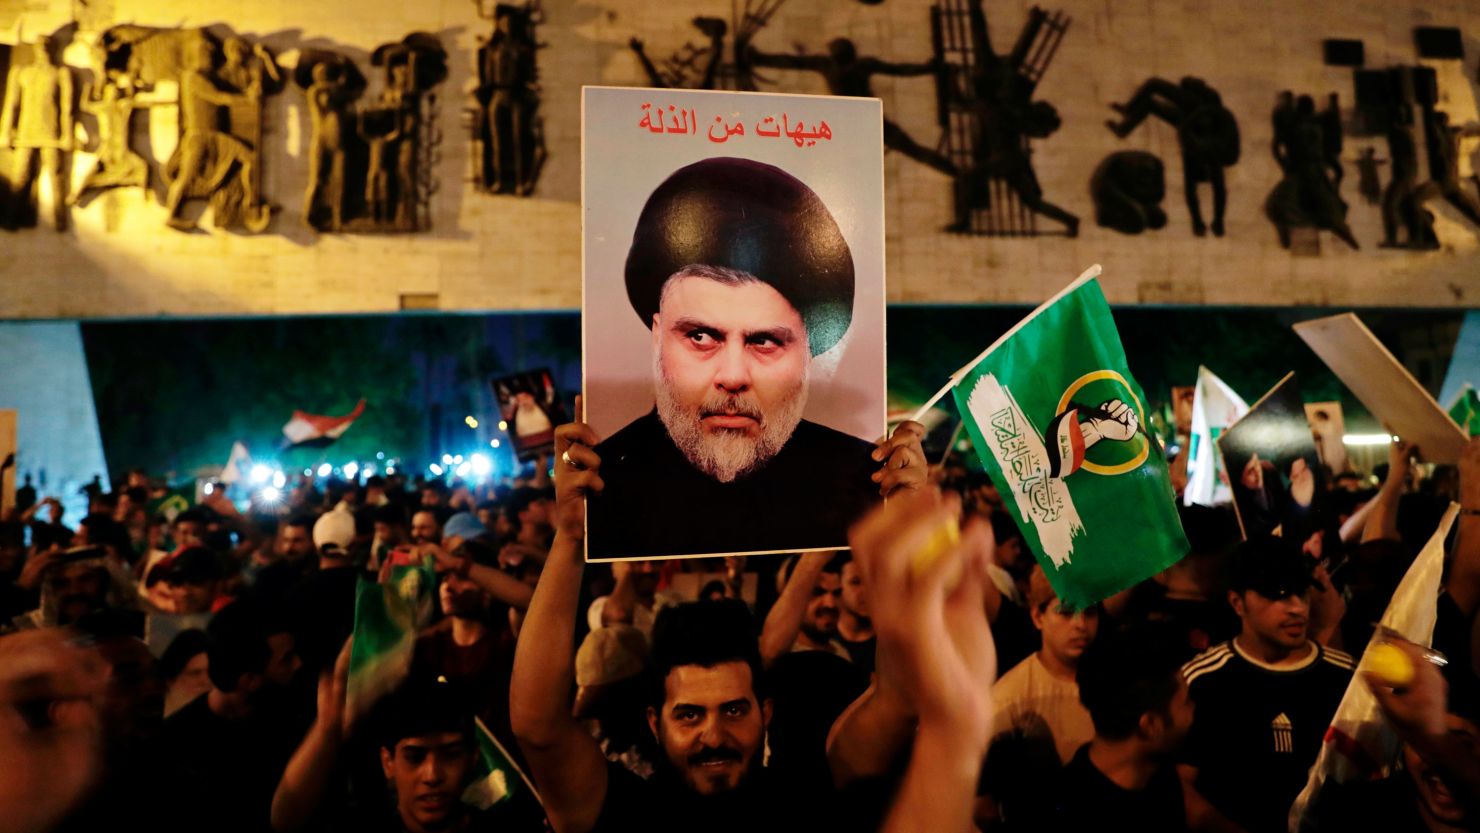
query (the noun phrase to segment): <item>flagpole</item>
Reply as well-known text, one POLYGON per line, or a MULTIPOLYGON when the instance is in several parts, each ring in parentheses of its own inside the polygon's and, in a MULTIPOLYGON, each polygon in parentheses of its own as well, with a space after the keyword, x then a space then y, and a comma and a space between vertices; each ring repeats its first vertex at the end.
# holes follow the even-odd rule
POLYGON ((1070 284, 1051 297, 999 338, 972 360, 952 374, 947 384, 935 393, 910 419, 917 422, 965 377, 966 373, 978 364, 995 349, 1020 330, 1040 313, 1083 284, 1098 277, 1102 271, 1100 264, 1094 264, 1084 271, 1070 284))
POLYGON ((940 465, 943 467, 951 455, 963 429, 965 420, 961 418, 953 431, 947 446, 945 454, 941 458, 940 465))

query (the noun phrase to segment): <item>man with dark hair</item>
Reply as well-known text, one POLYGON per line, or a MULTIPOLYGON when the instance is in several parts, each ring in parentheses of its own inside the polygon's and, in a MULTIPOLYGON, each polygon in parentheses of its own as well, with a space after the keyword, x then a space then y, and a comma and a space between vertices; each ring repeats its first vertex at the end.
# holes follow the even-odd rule
POLYGON ((1104 826, 1109 821, 1133 819, 1138 831, 1182 833, 1188 829, 1182 787, 1175 768, 1175 756, 1193 721, 1194 706, 1178 667, 1181 656, 1175 638, 1148 630, 1134 630, 1102 639, 1090 646, 1078 662, 1077 677, 1080 700, 1093 721, 1093 739, 1079 748, 1051 790, 1051 818, 1040 829, 1080 831, 1104 826))
POLYGON ((195 546, 187 548, 176 555, 162 568, 173 604, 172 613, 179 615, 209 614, 217 597, 223 571, 217 555, 204 547, 195 546))
POLYGON ((1041 567, 1035 565, 1029 580, 1028 603, 1032 623, 1041 634, 1041 648, 1002 675, 991 690, 995 708, 991 762, 983 771, 983 785, 992 798, 979 806, 979 819, 993 819, 992 806, 998 810, 997 816, 1012 822, 1032 813, 1052 798, 1052 784, 1059 772, 1094 734, 1090 716, 1082 704, 1075 673, 1081 658, 1097 636, 1100 619, 1099 606, 1077 611, 1063 606, 1041 567))
MULTIPOLYGON (((1240 634, 1192 659, 1182 670, 1199 709, 1179 769, 1184 781, 1211 804, 1210 812, 1219 813, 1253 833, 1284 831, 1289 807, 1306 782, 1307 771, 1316 759, 1324 735, 1352 677, 1352 657, 1310 640, 1310 590, 1326 590, 1313 575, 1315 560, 1301 552, 1299 545, 1274 536, 1246 540, 1230 555, 1234 570, 1227 598, 1241 622, 1240 634)), ((1195 800, 1189 807, 1195 821, 1205 813, 1195 800)))
POLYGON ((329 787, 347 742, 343 723, 348 651, 344 652, 333 673, 325 672, 319 681, 319 715, 285 768, 271 803, 272 830, 289 833, 307 828, 394 833, 535 833, 544 830, 538 807, 521 784, 506 785, 517 794, 482 811, 466 804, 470 789, 476 787, 479 747, 468 693, 452 683, 413 679, 376 707, 370 721, 378 761, 391 802, 359 801, 345 809, 329 787))
POLYGON ((425 505, 412 514, 410 530, 410 541, 415 544, 436 544, 440 543, 442 535, 440 518, 435 510, 425 505))
POLYGON ((842 554, 824 550, 805 553, 790 561, 792 565, 779 597, 767 615, 760 640, 761 655, 768 668, 788 652, 823 651, 851 661, 848 651, 836 638, 839 615, 839 600, 842 594, 842 554))
MULTIPOLYGON (((876 501, 880 457, 868 441, 804 419, 814 360, 841 343, 853 319, 855 264, 848 244, 828 208, 810 187, 780 168, 746 159, 711 157, 676 170, 652 192, 639 216, 625 266, 626 293, 643 325, 651 330, 655 408, 597 445, 607 489, 591 503, 591 554, 606 557, 693 555, 837 547, 845 544, 848 525, 876 501), (645 510, 656 499, 668 509, 663 523, 648 523, 645 510)), ((896 452, 923 467, 923 455, 907 445, 896 452)))
POLYGON ((518 642, 510 694, 510 718, 556 833, 644 830, 786 831, 827 829, 829 803, 810 786, 768 778, 760 760, 771 711, 760 669, 760 656, 747 608, 738 600, 695 603, 662 613, 654 628, 653 663, 658 684, 648 712, 648 723, 662 750, 654 779, 643 782, 619 764, 609 764, 589 732, 573 716, 568 697, 573 685, 573 650, 582 583, 585 498, 603 488, 593 430, 578 422, 557 428, 555 539, 518 642))
POLYGON ((236 602, 223 609, 208 626, 207 670, 211 689, 166 719, 161 741, 176 769, 172 780, 178 800, 167 803, 177 821, 197 825, 206 818, 219 830, 260 831, 266 828, 271 799, 279 775, 293 748, 292 728, 262 707, 263 696, 271 689, 267 674, 272 652, 260 613, 245 602, 236 602))
POLYGON ((839 600, 838 640, 847 651, 853 663, 866 673, 873 673, 876 663, 875 656, 877 643, 870 610, 866 582, 858 564, 847 551, 840 553, 842 590, 839 600))

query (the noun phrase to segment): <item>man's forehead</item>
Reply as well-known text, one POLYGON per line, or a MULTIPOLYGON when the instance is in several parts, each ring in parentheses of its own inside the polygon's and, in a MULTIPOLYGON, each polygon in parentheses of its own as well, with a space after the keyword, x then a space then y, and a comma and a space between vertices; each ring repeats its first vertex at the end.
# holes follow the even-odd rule
POLYGON ((695 705, 716 706, 723 703, 754 698, 754 689, 750 666, 746 662, 737 659, 718 663, 712 666, 691 665, 677 665, 670 670, 665 681, 666 696, 665 704, 670 706, 680 703, 695 705))
POLYGON ((408 752, 412 751, 423 752, 439 751, 459 748, 467 744, 470 739, 462 732, 440 732, 409 737, 398 742, 397 751, 408 752))
POLYGON ((756 281, 733 285, 702 277, 690 276, 672 279, 662 295, 659 312, 668 320, 684 317, 701 319, 706 325, 729 329, 761 329, 778 326, 802 327, 802 318, 791 302, 772 286, 762 281, 756 281))

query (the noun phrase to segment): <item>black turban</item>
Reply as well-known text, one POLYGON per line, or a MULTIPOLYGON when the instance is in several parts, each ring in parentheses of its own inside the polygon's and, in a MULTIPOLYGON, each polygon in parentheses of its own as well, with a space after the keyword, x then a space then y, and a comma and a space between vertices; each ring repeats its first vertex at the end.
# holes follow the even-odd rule
POLYGON ((811 188, 779 168, 751 160, 724 157, 707 159, 677 170, 652 193, 641 213, 626 262, 625 279, 629 301, 646 326, 651 327, 665 281, 688 265, 705 265, 743 271, 774 287, 799 312, 807 329, 811 354, 817 356, 837 344, 851 324, 854 289, 854 268, 851 253, 832 215, 811 188))

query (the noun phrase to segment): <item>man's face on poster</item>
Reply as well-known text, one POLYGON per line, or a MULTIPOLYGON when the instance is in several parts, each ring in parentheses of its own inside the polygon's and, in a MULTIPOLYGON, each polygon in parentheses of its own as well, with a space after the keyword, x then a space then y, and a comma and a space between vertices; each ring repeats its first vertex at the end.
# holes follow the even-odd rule
POLYGON ((743 273, 692 267, 678 272, 664 287, 652 330, 655 392, 659 416, 677 446, 695 467, 724 483, 756 470, 781 450, 800 421, 806 402, 810 352, 803 317, 774 287, 743 273))

